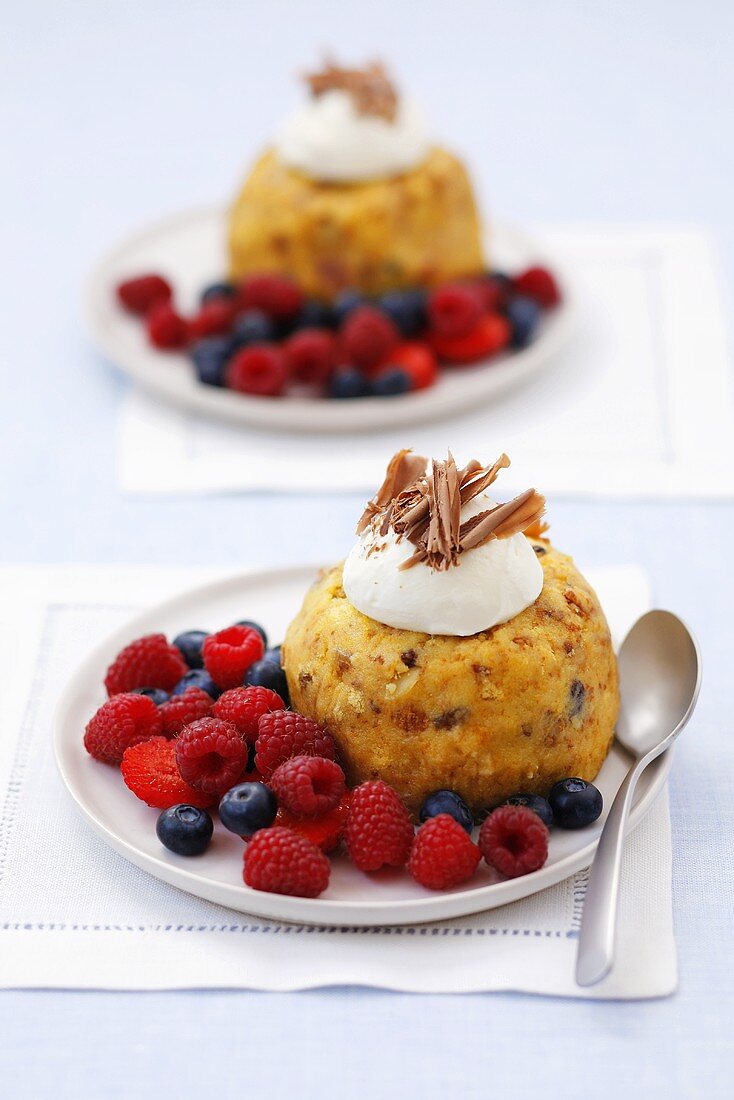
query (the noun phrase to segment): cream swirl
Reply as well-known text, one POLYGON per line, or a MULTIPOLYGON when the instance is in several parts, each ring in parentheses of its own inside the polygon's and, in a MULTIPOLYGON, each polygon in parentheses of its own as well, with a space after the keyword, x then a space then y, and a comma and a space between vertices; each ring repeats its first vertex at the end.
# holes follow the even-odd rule
MULTIPOLYGON (((343 584, 346 597, 362 613, 388 626, 425 633, 466 637, 508 621, 533 603, 543 588, 543 571, 532 545, 524 534, 517 533, 505 538, 496 538, 462 554, 458 566, 437 571, 422 561, 406 569, 400 568, 413 555, 414 547, 406 538, 400 539, 391 527, 382 535, 373 527, 367 527, 347 557, 344 567, 343 584)), ((469 501, 461 510, 462 523, 490 507, 493 503, 484 492, 469 501)))
POLYGON ((417 167, 426 157, 430 147, 421 113, 414 105, 401 99, 398 103, 393 121, 377 115, 359 113, 351 96, 345 91, 335 89, 309 99, 300 106, 286 122, 275 144, 276 153, 283 164, 300 171, 312 178, 328 182, 355 182, 393 176, 417 167))

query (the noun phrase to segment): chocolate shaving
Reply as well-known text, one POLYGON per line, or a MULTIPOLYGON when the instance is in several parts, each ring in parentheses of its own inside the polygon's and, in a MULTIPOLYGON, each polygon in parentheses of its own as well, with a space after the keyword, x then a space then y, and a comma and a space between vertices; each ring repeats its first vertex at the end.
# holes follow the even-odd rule
POLYGON ((333 90, 345 91, 350 97, 358 114, 383 118, 389 122, 393 122, 397 113, 398 101, 397 91, 380 62, 369 63, 364 69, 345 69, 330 60, 326 60, 322 71, 304 76, 313 96, 317 97, 333 90))
POLYGON ((476 459, 459 471, 451 453, 445 462, 434 461, 427 471, 427 460, 404 449, 395 455, 388 466, 385 480, 375 496, 368 504, 356 528, 360 535, 371 525, 383 538, 392 527, 399 539, 405 537, 415 548, 414 552, 400 567, 405 570, 422 561, 437 571, 458 565, 461 554, 498 538, 506 538, 516 533, 529 530, 541 532, 547 528, 540 522, 545 506, 544 498, 532 488, 507 503, 496 505, 461 523, 461 508, 482 493, 495 481, 500 471, 511 464, 504 452, 491 467, 482 466, 476 459))

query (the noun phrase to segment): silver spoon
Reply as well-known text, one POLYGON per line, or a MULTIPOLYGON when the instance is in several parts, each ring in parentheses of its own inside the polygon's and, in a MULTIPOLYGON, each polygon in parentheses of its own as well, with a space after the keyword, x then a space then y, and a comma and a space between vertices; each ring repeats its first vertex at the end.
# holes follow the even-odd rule
POLYGON ((696 704, 701 683, 701 658, 697 643, 683 622, 670 612, 654 610, 641 617, 626 636, 619 654, 621 706, 616 732, 617 741, 634 756, 635 761, 617 793, 602 831, 587 888, 577 954, 576 981, 581 987, 595 984, 607 975, 613 963, 622 852, 627 822, 638 778, 650 763, 668 749, 685 726, 696 704))

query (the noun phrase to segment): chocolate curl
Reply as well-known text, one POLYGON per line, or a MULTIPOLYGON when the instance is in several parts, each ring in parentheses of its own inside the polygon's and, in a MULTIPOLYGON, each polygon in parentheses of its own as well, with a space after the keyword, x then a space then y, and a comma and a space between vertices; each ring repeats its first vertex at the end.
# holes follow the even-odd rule
POLYGON ((489 468, 482 467, 476 460, 472 460, 460 474, 461 487, 461 503, 464 505, 486 490, 496 479, 501 470, 510 466, 510 459, 503 452, 496 462, 489 468), (481 471, 485 471, 478 477, 474 476, 481 471))
POLYGON ((539 521, 544 512, 545 500, 535 489, 529 489, 512 500, 481 513, 469 520, 460 527, 460 552, 474 549, 496 538, 505 538, 522 531, 539 521))
POLYGON ((387 468, 385 478, 377 493, 368 503, 358 523, 356 530, 357 534, 362 534, 370 524, 375 516, 379 515, 392 501, 421 475, 425 473, 427 462, 425 457, 412 454, 411 449, 401 449, 391 459, 387 468))
POLYGON ((460 519, 461 503, 458 471, 453 457, 450 453, 445 463, 434 462, 429 477, 429 501, 432 505, 428 527, 425 537, 425 550, 427 558, 434 569, 445 569, 456 563, 459 547, 460 519))
POLYGON ((316 97, 333 90, 345 91, 350 97, 358 114, 384 118, 387 122, 393 122, 397 113, 398 97, 396 89, 389 78, 385 69, 380 62, 369 63, 364 69, 346 69, 327 59, 321 72, 306 75, 305 79, 309 86, 312 95, 316 97))

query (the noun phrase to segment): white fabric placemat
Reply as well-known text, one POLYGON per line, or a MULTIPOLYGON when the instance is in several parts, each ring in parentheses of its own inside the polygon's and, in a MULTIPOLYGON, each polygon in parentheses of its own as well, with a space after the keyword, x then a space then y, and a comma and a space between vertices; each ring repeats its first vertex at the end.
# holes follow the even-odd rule
MULTIPOLYGON (((588 872, 515 904, 462 919, 415 927, 371 929, 333 929, 282 924, 244 916, 177 891, 125 861, 98 838, 77 812, 56 771, 51 744, 54 707, 61 688, 87 650, 139 608, 210 576, 212 571, 161 568, 0 566, 0 596, 9 628, 0 633, 0 656, 6 688, 0 697, 0 987, 152 988, 227 987, 284 990, 354 984, 420 992, 461 992, 500 990, 604 998, 642 998, 666 995, 676 989, 677 971, 671 907, 671 834, 666 790, 628 841, 625 857, 617 968, 599 987, 581 991, 573 981, 576 941, 588 872)), ((620 627, 648 606, 647 577, 635 567, 589 571, 604 601, 615 605, 620 627)))
POLYGON ((467 455, 507 450, 514 462, 509 481, 519 489, 542 480, 542 489, 549 493, 710 498, 734 496, 734 427, 723 309, 714 252, 706 234, 690 229, 607 229, 575 227, 537 232, 549 254, 563 260, 579 291, 580 329, 567 349, 540 374, 495 402, 470 413, 427 425, 349 437, 267 432, 215 422, 177 411, 135 390, 124 399, 118 434, 118 478, 123 489, 137 493, 181 493, 236 490, 373 490, 389 456, 401 446, 411 446, 421 453, 441 455, 449 448, 467 455))

